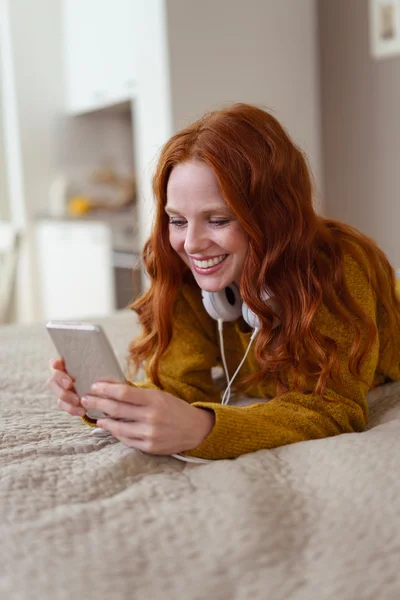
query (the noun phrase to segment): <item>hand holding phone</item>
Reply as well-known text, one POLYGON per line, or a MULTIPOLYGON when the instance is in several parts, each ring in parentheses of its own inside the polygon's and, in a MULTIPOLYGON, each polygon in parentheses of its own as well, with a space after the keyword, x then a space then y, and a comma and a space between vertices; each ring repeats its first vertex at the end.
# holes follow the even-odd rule
POLYGON ((50 377, 46 380, 46 387, 55 394, 58 400, 57 403, 58 407, 62 410, 73 416, 79 416, 83 417, 85 414, 85 410, 80 403, 80 400, 73 386, 73 380, 69 375, 65 367, 63 359, 59 357, 53 358, 49 361, 49 366, 51 373, 50 377))
MULTIPOLYGON (((59 355, 63 360, 68 373, 74 381, 74 387, 80 399, 85 393, 90 393, 92 384, 100 380, 114 380, 125 382, 125 377, 109 342, 101 326, 89 323, 62 321, 50 321, 45 325, 59 355)), ((104 413, 94 410, 87 410, 87 416, 95 420, 104 417, 104 413)))

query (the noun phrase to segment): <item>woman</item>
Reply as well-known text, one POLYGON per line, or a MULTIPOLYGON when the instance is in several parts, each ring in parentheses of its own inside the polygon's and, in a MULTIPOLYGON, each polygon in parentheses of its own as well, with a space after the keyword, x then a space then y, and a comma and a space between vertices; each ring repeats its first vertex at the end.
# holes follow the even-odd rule
MULTIPOLYGON (((84 416, 84 408, 96 408, 111 416, 96 423, 130 446, 155 454, 181 453, 206 459, 220 459, 295 442, 364 430, 368 416, 366 396, 370 388, 386 381, 400 379, 400 304, 395 295, 395 274, 386 257, 373 241, 346 225, 320 217, 314 212, 310 175, 305 158, 275 118, 254 106, 239 104, 208 114, 172 137, 162 150, 154 180, 154 191, 157 207, 152 233, 143 251, 143 260, 150 278, 150 288, 132 306, 139 316, 143 334, 130 345, 130 359, 137 369, 145 361, 148 379, 140 384, 98 382, 88 397, 78 400, 61 360, 53 361, 48 385, 59 398, 59 407, 71 414, 84 416), (239 390, 256 399, 251 406, 222 405, 219 391, 211 377, 211 368, 222 363, 217 322, 206 312, 201 293, 219 293, 233 282, 238 286, 243 303, 259 318, 253 345, 239 373, 239 390)), ((224 324, 223 334, 228 370, 231 376, 247 350, 253 331, 241 317, 224 324)))

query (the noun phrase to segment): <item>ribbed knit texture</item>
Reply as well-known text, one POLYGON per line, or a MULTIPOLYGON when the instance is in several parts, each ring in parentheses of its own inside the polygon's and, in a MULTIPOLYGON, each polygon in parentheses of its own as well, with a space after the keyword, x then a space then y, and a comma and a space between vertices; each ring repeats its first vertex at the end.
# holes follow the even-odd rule
MULTIPOLYGON (((344 385, 329 385, 324 396, 290 391, 274 399, 274 386, 271 380, 246 390, 246 395, 256 398, 272 398, 268 401, 243 407, 220 405, 220 393, 211 376, 211 368, 221 363, 216 323, 204 310, 200 288, 184 285, 176 302, 173 320, 173 335, 169 347, 159 362, 159 376, 163 389, 197 407, 213 411, 215 415, 215 426, 203 443, 185 454, 208 459, 232 458, 242 454, 302 441, 364 430, 368 416, 366 396, 369 389, 389 379, 394 380, 400 379, 400 330, 397 334, 394 354, 389 344, 384 347, 388 334, 387 317, 381 304, 377 301, 360 265, 354 258, 347 256, 345 262, 345 278, 350 292, 364 308, 377 324, 379 335, 362 364, 361 373, 367 385, 356 380, 349 371, 348 360, 354 337, 353 329, 345 325, 322 304, 317 312, 315 322, 319 332, 335 340, 339 354, 344 385)), ((233 374, 241 360, 249 342, 251 333, 247 331, 241 318, 235 322, 224 324, 225 351, 229 372, 233 374)), ((252 348, 239 374, 242 377, 259 370, 252 348)), ((151 380, 133 384, 143 388, 156 388, 151 380)))

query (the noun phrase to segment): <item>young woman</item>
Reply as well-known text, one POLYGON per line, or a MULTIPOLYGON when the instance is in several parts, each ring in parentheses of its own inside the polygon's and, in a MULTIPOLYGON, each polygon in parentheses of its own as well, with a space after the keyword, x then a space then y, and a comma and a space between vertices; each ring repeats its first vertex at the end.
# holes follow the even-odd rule
POLYGON ((163 148, 154 179, 154 193, 157 205, 153 231, 143 251, 143 261, 150 278, 150 288, 132 306, 139 316, 143 334, 130 345, 130 359, 137 368, 145 362, 148 379, 140 384, 99 382, 87 397, 78 399, 60 358, 52 362, 48 386, 58 397, 59 407, 71 414, 84 416, 85 408, 97 408, 110 416, 96 423, 123 442, 148 453, 163 454, 181 453, 206 459, 222 459, 291 443, 364 430, 368 417, 366 396, 369 389, 386 381, 400 379, 400 302, 396 299, 394 270, 376 244, 353 228, 318 216, 314 210, 310 175, 305 158, 275 118, 254 106, 239 104, 210 113, 173 136, 163 148), (211 376, 211 368, 222 363, 217 321, 207 311, 202 296, 223 301, 223 308, 234 304, 235 283, 244 304, 257 319, 248 319, 255 330, 240 316, 223 324, 223 335, 227 367, 231 377, 238 367, 253 337, 254 341, 235 382, 243 393, 254 398, 254 404, 242 406, 221 405, 221 395, 211 376))

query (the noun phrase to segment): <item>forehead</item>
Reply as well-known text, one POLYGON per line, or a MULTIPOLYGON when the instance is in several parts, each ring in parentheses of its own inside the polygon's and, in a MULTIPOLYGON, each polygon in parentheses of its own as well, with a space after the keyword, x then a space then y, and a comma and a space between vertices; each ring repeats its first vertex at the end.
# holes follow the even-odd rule
POLYGON ((174 167, 170 175, 167 187, 167 191, 168 205, 177 201, 195 199, 212 200, 225 205, 217 179, 212 169, 207 165, 200 161, 192 161, 183 163, 174 167))

